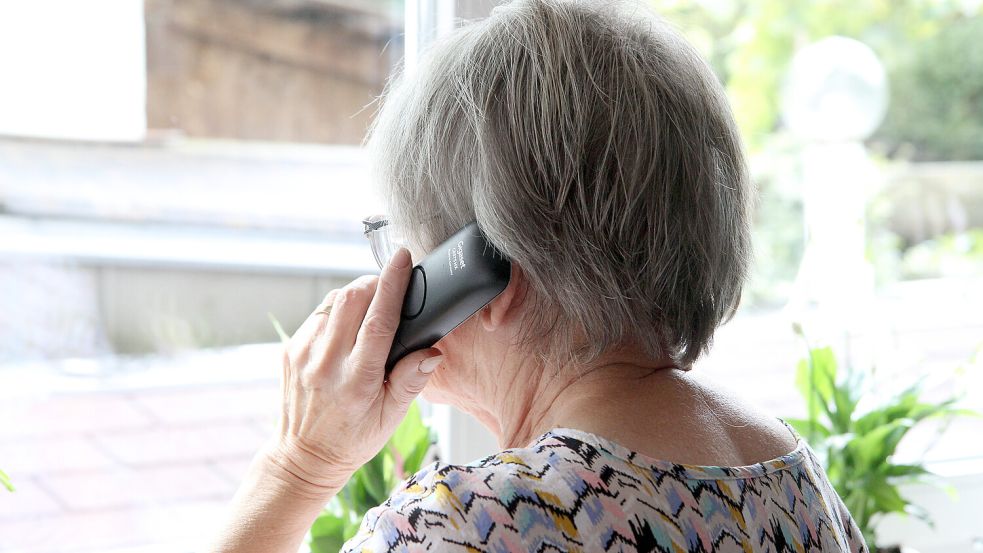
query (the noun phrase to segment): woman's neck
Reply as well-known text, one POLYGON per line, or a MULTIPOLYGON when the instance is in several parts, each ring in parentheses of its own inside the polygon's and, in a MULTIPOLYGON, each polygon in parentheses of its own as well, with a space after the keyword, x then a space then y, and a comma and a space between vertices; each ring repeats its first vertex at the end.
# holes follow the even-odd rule
POLYGON ((497 410, 488 410, 484 423, 497 435, 501 448, 524 447, 548 430, 559 427, 577 429, 603 437, 649 457, 694 465, 739 466, 762 462, 787 454, 797 447, 794 438, 777 419, 719 390, 714 386, 677 368, 670 362, 664 364, 617 362, 600 365, 578 377, 574 374, 562 374, 553 378, 536 375, 512 379, 512 393, 501 395, 497 410))
POLYGON ((624 425, 623 414, 604 406, 612 401, 629 404, 651 397, 651 392, 656 381, 675 371, 676 366, 671 360, 647 361, 630 360, 624 356, 601 360, 586 367, 569 367, 550 375, 541 369, 523 368, 514 371, 508 382, 499 381, 491 404, 481 414, 469 409, 497 436, 501 448, 524 447, 538 436, 553 428, 567 426, 589 430, 582 421, 592 421, 591 427, 602 428, 611 425, 624 425))

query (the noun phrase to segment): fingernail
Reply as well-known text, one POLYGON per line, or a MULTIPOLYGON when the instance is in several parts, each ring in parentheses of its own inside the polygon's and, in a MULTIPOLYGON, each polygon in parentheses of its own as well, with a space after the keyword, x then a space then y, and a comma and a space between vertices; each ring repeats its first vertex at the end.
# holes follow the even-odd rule
POLYGON ((394 268, 402 269, 408 267, 411 262, 410 254, 408 250, 404 247, 400 247, 398 251, 392 256, 390 263, 394 268))
POLYGON ((443 360, 443 355, 439 355, 425 359, 419 364, 418 369, 421 372, 425 374, 429 374, 433 372, 436 368, 443 360))

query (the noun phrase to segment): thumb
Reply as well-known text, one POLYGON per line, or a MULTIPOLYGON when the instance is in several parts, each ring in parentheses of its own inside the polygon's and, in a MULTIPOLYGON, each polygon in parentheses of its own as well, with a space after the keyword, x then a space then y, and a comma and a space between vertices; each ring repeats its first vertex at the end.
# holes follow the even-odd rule
POLYGON ((443 360, 443 356, 435 347, 416 351, 406 356, 397 363, 390 374, 388 385, 388 394, 394 411, 399 413, 400 418, 406 412, 411 402, 423 391, 432 373, 443 360))

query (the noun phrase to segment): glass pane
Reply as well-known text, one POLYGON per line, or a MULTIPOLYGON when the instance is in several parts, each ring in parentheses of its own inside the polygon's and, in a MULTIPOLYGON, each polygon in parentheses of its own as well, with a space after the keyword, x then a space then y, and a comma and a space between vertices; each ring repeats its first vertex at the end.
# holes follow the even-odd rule
MULTIPOLYGON (((801 416, 805 400, 793 393, 797 362, 805 355, 806 343, 793 333, 793 322, 801 326, 811 346, 832 345, 842 365, 868 373, 873 387, 864 397, 881 397, 926 375, 935 398, 951 397, 954 390, 968 390, 967 404, 983 407, 979 385, 983 376, 976 352, 983 346, 983 175, 983 63, 977 43, 983 31, 983 7, 977 2, 924 1, 878 2, 793 2, 764 0, 699 2, 650 0, 652 7, 679 27, 708 59, 727 91, 751 157, 751 169, 760 194, 756 215, 754 272, 739 317, 721 329, 703 368, 780 415, 801 416)), ((962 419, 926 456, 944 465, 956 458, 983 458, 983 449, 971 436, 983 430, 978 421, 962 419)), ((934 428, 915 432, 902 449, 901 457, 913 459, 937 437, 934 428)))
POLYGON ((175 132, 189 137, 360 145, 373 113, 373 101, 381 92, 391 69, 402 57, 403 2, 380 0, 363 2, 343 1, 196 1, 147 0, 146 7, 147 73, 147 124, 150 133, 175 132))
POLYGON ((276 418, 281 347, 277 330, 291 334, 330 290, 377 268, 362 232, 361 217, 381 210, 371 192, 366 155, 360 146, 375 111, 374 101, 403 55, 403 1, 394 0, 115 0, 105 1, 39 0, 0 4, 0 307, 0 467, 16 490, 10 494, 0 481, 0 550, 33 553, 70 550, 82 553, 199 550, 218 526, 252 456, 271 433, 276 418))

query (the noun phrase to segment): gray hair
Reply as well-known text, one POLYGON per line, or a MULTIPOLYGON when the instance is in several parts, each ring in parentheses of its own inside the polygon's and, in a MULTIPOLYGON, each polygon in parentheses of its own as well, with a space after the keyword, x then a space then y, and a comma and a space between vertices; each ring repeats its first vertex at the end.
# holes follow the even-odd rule
POLYGON ((518 0, 495 9, 489 18, 462 27, 432 46, 420 62, 418 74, 397 76, 390 83, 368 139, 377 178, 387 199, 391 220, 417 250, 429 251, 465 224, 475 220, 493 244, 521 268, 531 286, 519 341, 546 366, 590 362, 606 351, 630 344, 656 358, 667 355, 686 368, 708 349, 715 329, 734 314, 751 258, 750 205, 754 187, 749 183, 741 141, 722 87, 697 51, 666 23, 641 8, 624 9, 608 1, 518 0))

